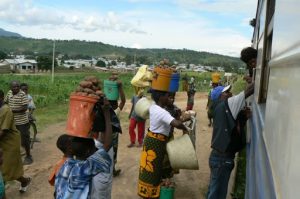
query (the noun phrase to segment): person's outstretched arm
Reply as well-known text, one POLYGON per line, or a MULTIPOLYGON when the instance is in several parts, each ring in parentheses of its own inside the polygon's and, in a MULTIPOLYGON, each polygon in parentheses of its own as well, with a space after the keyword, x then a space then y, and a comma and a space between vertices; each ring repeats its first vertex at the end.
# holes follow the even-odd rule
POLYGON ((119 92, 121 101, 119 105, 120 110, 122 110, 125 105, 126 101, 125 93, 124 92, 122 83, 119 79, 118 84, 119 92))
POLYGON ((110 109, 110 105, 109 101, 105 98, 104 99, 104 104, 102 105, 103 115, 104 113, 105 127, 105 132, 99 134, 98 140, 103 142, 103 147, 107 152, 111 148, 112 142, 112 129, 111 120, 110 109))
POLYGON ((188 130, 184 124, 179 120, 174 119, 173 121, 172 119, 171 126, 176 128, 179 129, 183 130, 185 132, 189 131, 188 130))

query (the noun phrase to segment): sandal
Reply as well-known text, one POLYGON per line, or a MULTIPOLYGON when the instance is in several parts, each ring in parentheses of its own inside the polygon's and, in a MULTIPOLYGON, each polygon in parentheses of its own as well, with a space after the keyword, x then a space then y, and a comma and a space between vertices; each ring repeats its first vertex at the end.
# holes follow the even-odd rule
POLYGON ((33 178, 29 177, 26 179, 28 180, 26 186, 21 186, 23 185, 20 186, 19 191, 21 193, 25 193, 26 192, 28 188, 31 183, 32 179, 33 178))

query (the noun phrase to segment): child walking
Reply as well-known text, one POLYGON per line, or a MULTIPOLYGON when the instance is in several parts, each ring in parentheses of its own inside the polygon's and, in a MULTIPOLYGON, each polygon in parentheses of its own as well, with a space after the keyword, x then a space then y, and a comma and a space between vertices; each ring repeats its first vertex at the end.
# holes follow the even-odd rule
POLYGON ((135 146, 136 136, 135 129, 137 125, 138 128, 138 143, 139 143, 138 147, 142 147, 144 137, 145 127, 145 119, 142 118, 137 115, 134 110, 136 104, 144 95, 144 90, 142 89, 140 89, 137 94, 137 95, 132 97, 132 101, 131 99, 132 105, 131 110, 129 116, 130 122, 129 127, 130 143, 127 147, 131 148, 131 147, 135 146))

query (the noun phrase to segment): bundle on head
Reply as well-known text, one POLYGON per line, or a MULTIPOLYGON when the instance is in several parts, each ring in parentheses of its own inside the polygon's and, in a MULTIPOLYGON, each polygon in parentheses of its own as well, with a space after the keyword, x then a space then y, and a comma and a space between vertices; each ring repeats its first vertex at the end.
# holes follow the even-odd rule
POLYGON ((76 91, 71 94, 75 95, 84 96, 88 96, 98 98, 102 96, 103 96, 103 91, 102 93, 101 88, 99 84, 100 82, 97 77, 93 76, 86 76, 83 81, 81 81, 75 90, 76 91))
POLYGON ((161 62, 160 60, 159 67, 166 68, 171 68, 175 73, 176 71, 176 66, 171 64, 172 63, 168 60, 170 59, 163 59, 161 62))

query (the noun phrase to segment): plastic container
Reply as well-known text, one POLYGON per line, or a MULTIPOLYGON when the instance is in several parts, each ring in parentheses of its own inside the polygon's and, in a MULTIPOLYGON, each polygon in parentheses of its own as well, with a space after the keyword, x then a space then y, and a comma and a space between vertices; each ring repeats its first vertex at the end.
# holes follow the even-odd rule
POLYGON ((134 110, 137 115, 142 118, 146 120, 147 119, 149 118, 149 109, 151 105, 153 102, 149 100, 145 97, 141 97, 143 98, 139 99, 135 105, 134 110))
POLYGON ((173 70, 169 68, 155 67, 153 71, 153 77, 151 87, 155 90, 164 91, 168 92, 169 90, 171 79, 173 71, 173 70))
POLYGON ((108 100, 118 100, 119 97, 119 93, 118 86, 117 82, 108 80, 104 80, 104 93, 108 100))
POLYGON ((133 86, 138 87, 147 87, 151 86, 152 74, 149 70, 148 72, 148 66, 146 65, 140 66, 137 72, 133 78, 132 77, 131 83, 133 86))
POLYGON ((199 170, 198 160, 196 154, 195 149, 189 135, 185 134, 184 135, 180 137, 168 142, 167 145, 167 151, 168 155, 172 168, 177 169, 199 170))
POLYGON ((166 187, 162 186, 160 189, 160 195, 159 199, 174 199, 175 189, 174 187, 166 187))
POLYGON ((212 73, 211 77, 212 79, 212 83, 219 83, 221 77, 220 73, 215 73, 217 72, 213 73, 212 73))
POLYGON ((93 122, 94 118, 93 109, 94 106, 97 101, 97 99, 92 97, 84 96, 71 95, 70 98, 69 107, 68 118, 66 126, 66 132, 71 135, 81 137, 87 137, 92 127, 93 122))
POLYGON ((169 89, 170 92, 177 92, 179 88, 180 74, 178 73, 173 73, 171 77, 171 79, 169 89))

